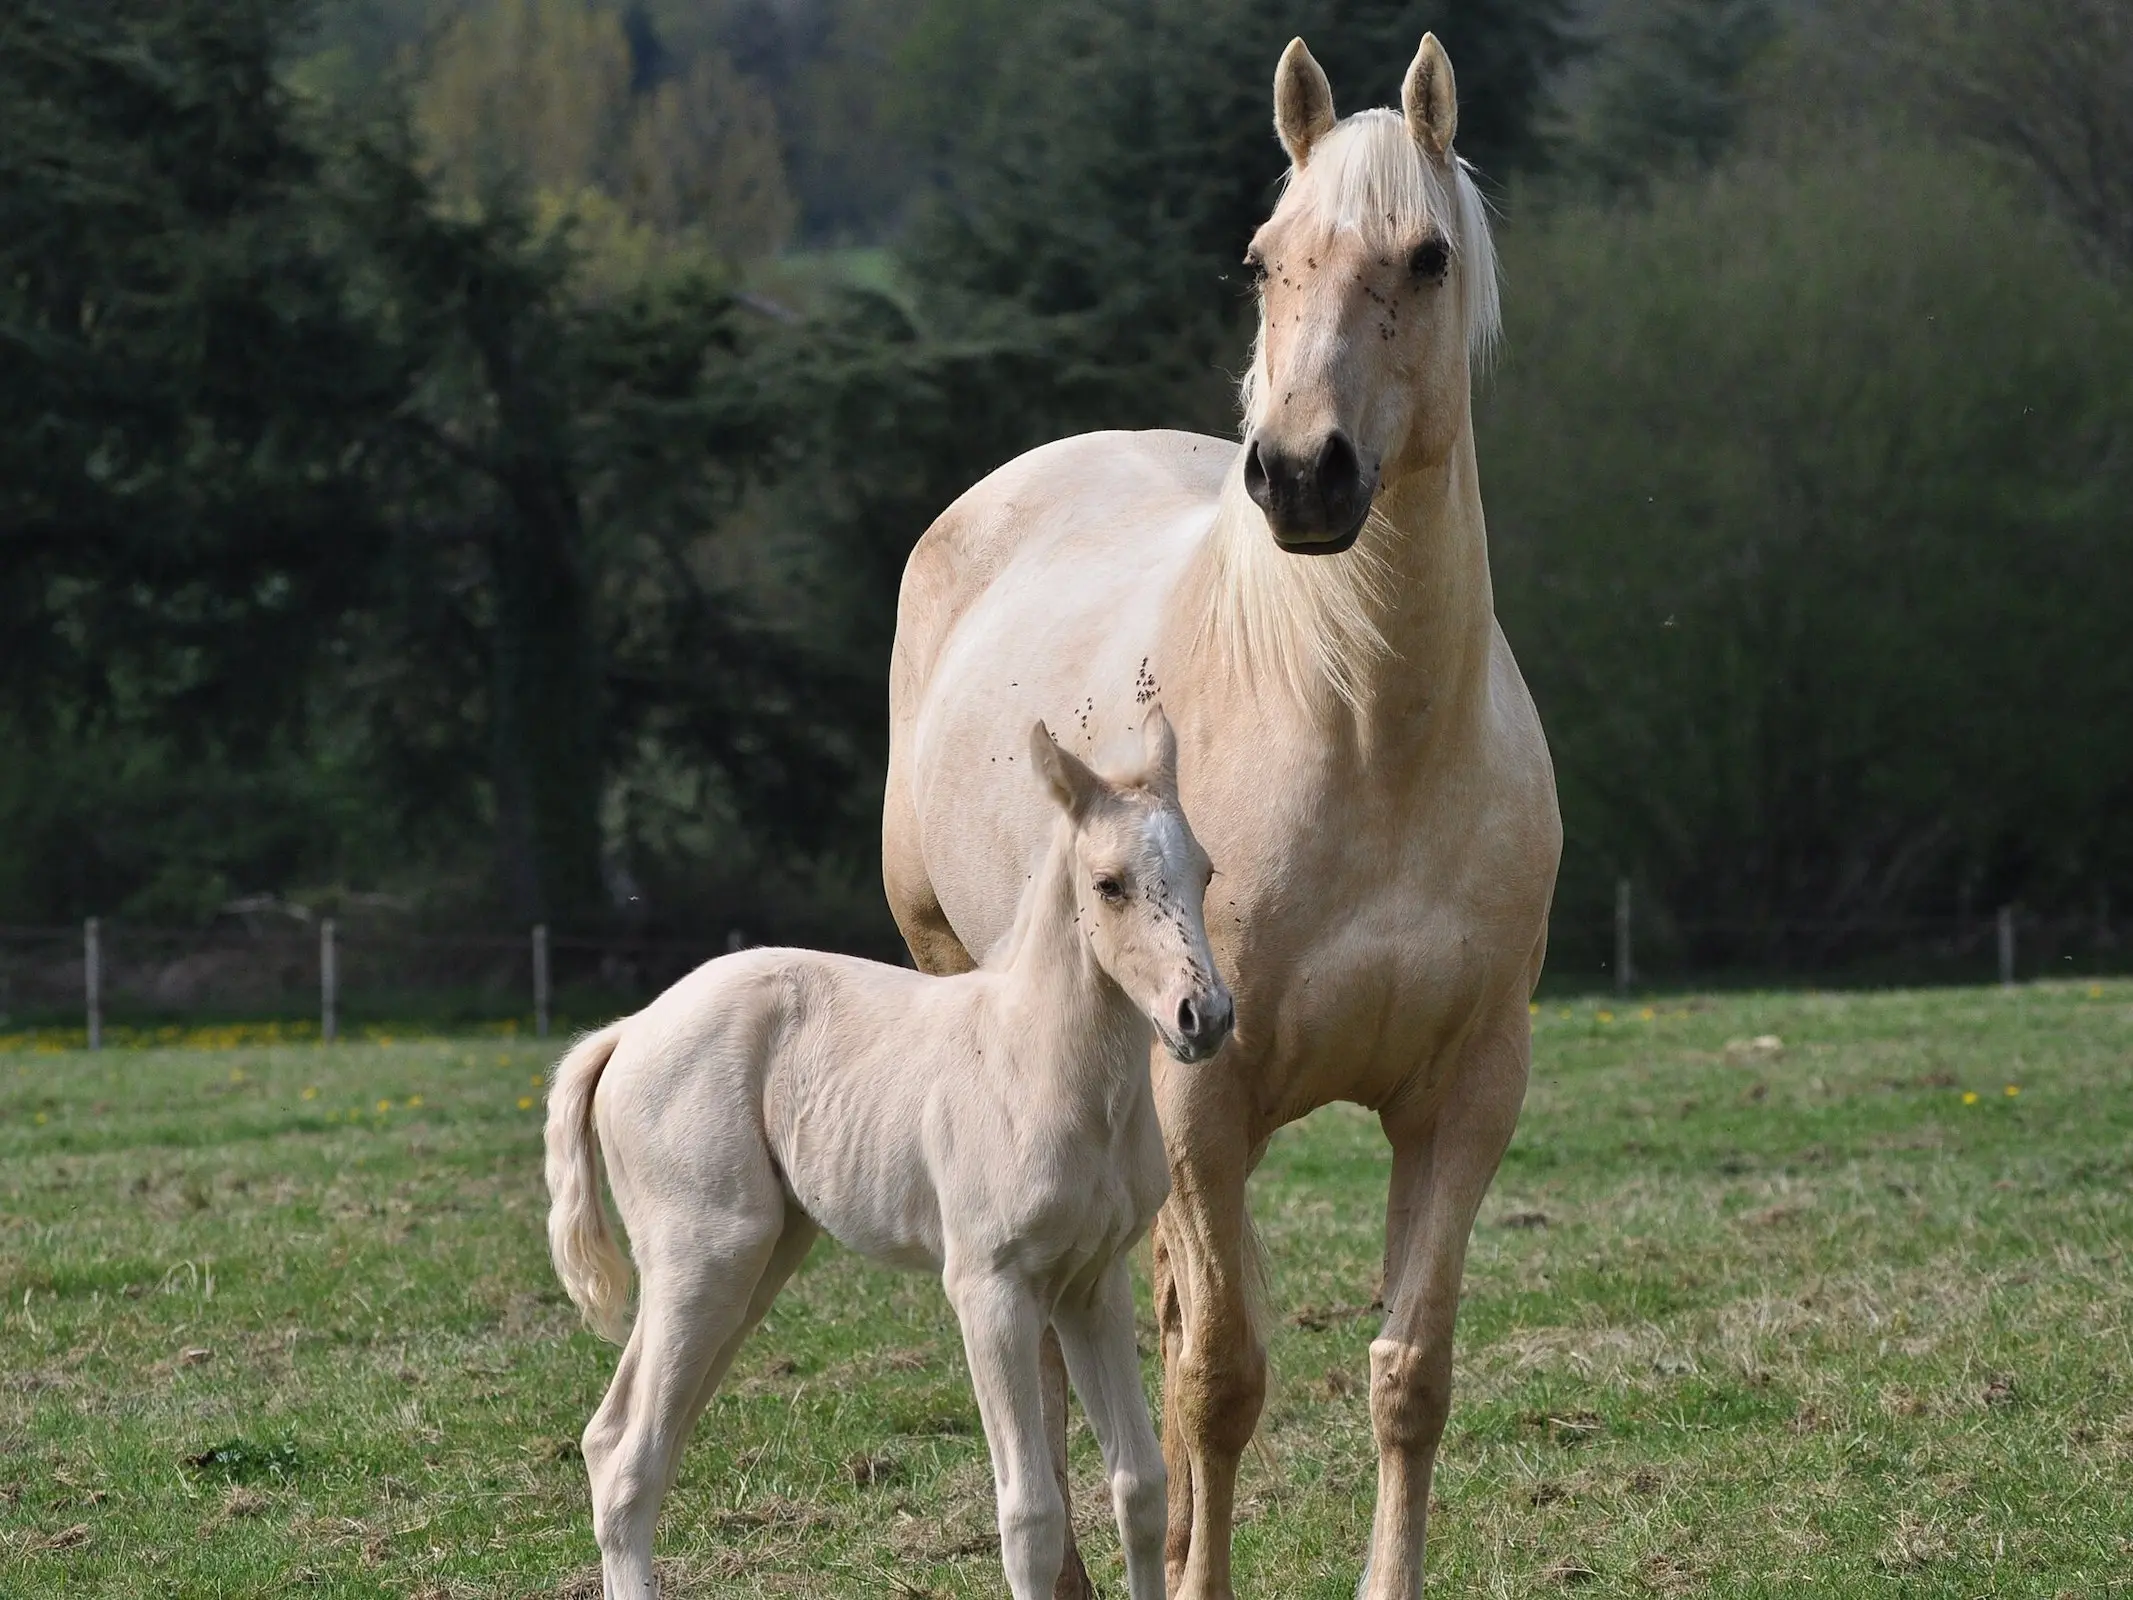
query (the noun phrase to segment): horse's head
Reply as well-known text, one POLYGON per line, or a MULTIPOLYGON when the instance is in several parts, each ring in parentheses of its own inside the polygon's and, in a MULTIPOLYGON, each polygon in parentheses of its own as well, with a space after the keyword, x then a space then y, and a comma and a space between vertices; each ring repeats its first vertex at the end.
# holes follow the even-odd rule
POLYGON ((1354 544, 1380 485, 1442 460, 1468 423, 1470 362, 1495 335, 1497 312, 1495 265, 1483 203, 1453 145, 1457 108, 1452 68, 1434 34, 1426 34, 1404 81, 1402 113, 1372 109, 1337 122, 1327 78, 1300 38, 1281 57, 1275 81, 1275 126, 1292 163, 1281 201, 1253 239, 1245 260, 1259 282, 1261 328, 1245 395, 1245 485, 1284 550, 1334 554, 1354 544))
POLYGON ((1216 968, 1204 922, 1203 896, 1214 871, 1178 804, 1175 733, 1160 708, 1151 706, 1143 724, 1145 770, 1136 782, 1110 782, 1056 744, 1041 721, 1031 731, 1032 764, 1073 827, 1073 868, 1079 921, 1096 961, 1152 1024, 1171 1054, 1182 1063, 1206 1060, 1228 1039, 1234 1017, 1231 997, 1216 968))

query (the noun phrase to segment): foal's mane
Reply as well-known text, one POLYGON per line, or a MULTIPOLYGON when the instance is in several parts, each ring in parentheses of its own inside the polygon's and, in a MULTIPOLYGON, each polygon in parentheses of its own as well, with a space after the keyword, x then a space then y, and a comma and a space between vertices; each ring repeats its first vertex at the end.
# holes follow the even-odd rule
MULTIPOLYGON (((1350 708, 1359 708, 1367 668, 1389 650, 1377 621, 1391 576, 1388 554, 1398 534, 1375 507, 1351 551, 1337 556, 1299 557, 1274 548, 1237 472, 1225 481, 1210 542, 1214 566, 1212 600, 1201 631, 1230 662, 1269 672, 1306 706, 1325 687, 1350 708)), ((1441 230, 1461 268, 1457 280, 1462 322, 1472 365, 1486 365, 1500 335, 1499 274, 1486 206, 1468 163, 1454 155, 1447 173, 1424 157, 1401 113, 1373 108, 1345 118, 1311 149, 1309 164, 1286 174, 1284 203, 1337 229, 1358 232, 1369 247, 1405 248, 1432 225, 1441 230)), ((1240 392, 1243 432, 1255 427, 1265 386, 1262 324, 1240 392)))

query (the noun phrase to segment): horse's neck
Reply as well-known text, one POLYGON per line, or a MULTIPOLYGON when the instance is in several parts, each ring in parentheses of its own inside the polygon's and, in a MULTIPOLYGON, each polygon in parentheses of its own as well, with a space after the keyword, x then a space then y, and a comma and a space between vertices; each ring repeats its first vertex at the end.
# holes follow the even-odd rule
POLYGON ((1381 493, 1373 531, 1386 542, 1381 555, 1392 575, 1380 592, 1380 629, 1387 649, 1373 662, 1363 703, 1365 723, 1395 738, 1415 727, 1418 717, 1431 717, 1440 725, 1478 711, 1486 692, 1496 619, 1473 437, 1469 426, 1443 460, 1391 484, 1381 493))
POLYGON ((1108 1103, 1122 1082, 1147 1071, 1148 1047, 1144 1018, 1094 957, 1078 916, 1072 830, 1064 820, 1057 823, 1044 859, 1024 891, 1012 933, 1002 955, 996 995, 1000 1022, 1015 1034, 1013 1047, 996 1058, 1022 1062, 1032 1090, 1045 1089, 1072 1100, 1096 1096, 1108 1103))
POLYGON ((1281 552, 1242 487, 1241 470, 1231 470, 1205 554, 1185 581, 1205 586, 1182 610, 1206 618, 1193 648, 1215 654, 1216 680, 1334 731, 1345 725, 1365 758, 1384 741, 1411 742, 1419 722, 1441 729, 1470 725, 1486 694, 1494 612, 1477 470, 1470 426, 1440 462, 1411 473, 1382 489, 1356 546, 1345 555, 1322 557, 1281 552))

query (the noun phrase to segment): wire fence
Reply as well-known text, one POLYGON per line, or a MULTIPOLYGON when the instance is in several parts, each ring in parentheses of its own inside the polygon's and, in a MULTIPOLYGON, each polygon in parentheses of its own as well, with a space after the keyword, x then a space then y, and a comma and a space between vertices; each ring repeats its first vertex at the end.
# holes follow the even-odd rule
MULTIPOLYGON (((719 940, 645 936, 552 934, 546 927, 489 935, 421 932, 373 918, 354 920, 236 917, 206 928, 168 929, 97 918, 78 926, 0 926, 0 1038, 42 1037, 50 1042, 138 1042, 183 1026, 272 1022, 284 1037, 328 1039, 394 1027, 493 1028, 542 1034, 602 1021, 647 999, 699 964, 749 942, 738 930, 719 940)), ((2120 928, 2106 915, 2046 915, 2007 906, 1971 916, 1840 919, 1680 919, 1640 905, 1625 882, 1618 887, 1612 927, 1556 927, 1551 936, 1550 987, 1617 991, 1747 982, 2002 983, 2126 970, 2133 965, 2133 929, 2120 928)))
POLYGON ((199 929, 167 929, 96 918, 74 927, 0 925, 0 1033, 71 1033, 92 1047, 177 1026, 237 1021, 278 1022, 290 1036, 333 1038, 391 1025, 426 1024, 441 1028, 497 1026, 536 1034, 601 1019, 652 996, 703 962, 747 942, 738 932, 721 941, 621 935, 578 938, 537 927, 515 934, 439 934, 330 919, 274 925, 235 923, 199 929))

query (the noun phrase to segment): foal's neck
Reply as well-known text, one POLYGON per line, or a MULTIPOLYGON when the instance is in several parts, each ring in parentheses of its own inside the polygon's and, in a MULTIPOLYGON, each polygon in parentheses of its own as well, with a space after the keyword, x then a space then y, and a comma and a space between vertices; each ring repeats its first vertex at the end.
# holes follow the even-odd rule
POLYGON ((997 994, 1003 1023, 1014 1032, 1016 1043, 1009 1057, 1026 1063, 1036 1088, 1041 1080, 1069 1094, 1110 1094, 1121 1081, 1146 1072, 1150 1041, 1147 1021, 1096 959, 1079 913, 1072 826, 1064 817, 1056 825, 1044 858, 1026 886, 1001 963, 997 994))

